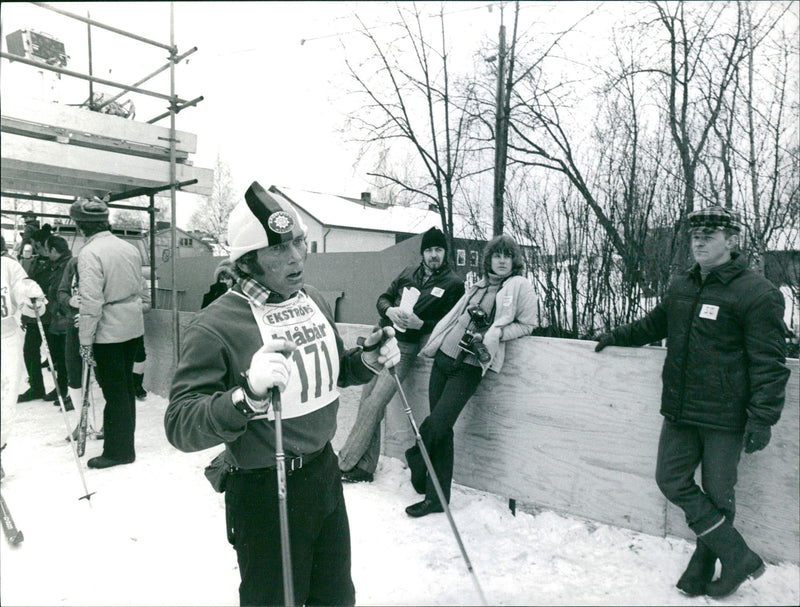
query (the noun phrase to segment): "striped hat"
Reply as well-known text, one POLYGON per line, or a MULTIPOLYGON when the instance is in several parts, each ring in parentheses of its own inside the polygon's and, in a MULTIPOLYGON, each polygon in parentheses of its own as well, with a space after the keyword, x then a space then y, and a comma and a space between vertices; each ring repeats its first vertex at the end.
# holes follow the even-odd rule
POLYGON ((250 251, 289 242, 298 237, 305 236, 308 230, 297 212, 290 203, 276 193, 267 192, 258 182, 253 182, 245 194, 245 200, 237 204, 229 216, 228 235, 231 262, 250 251))
POLYGON ((730 229, 737 232, 741 232, 741 223, 739 214, 731 210, 718 206, 711 206, 688 214, 689 229, 700 228, 719 228, 730 229))

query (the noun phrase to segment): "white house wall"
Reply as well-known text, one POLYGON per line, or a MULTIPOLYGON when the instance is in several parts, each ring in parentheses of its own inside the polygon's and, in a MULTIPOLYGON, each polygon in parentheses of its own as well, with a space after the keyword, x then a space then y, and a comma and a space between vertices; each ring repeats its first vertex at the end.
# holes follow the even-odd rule
MULTIPOLYGON (((376 251, 382 250, 395 244, 395 233, 390 233, 372 232, 342 228, 331 228, 326 237, 324 250, 327 252, 353 252, 376 251)), ((324 249, 320 244, 320 250, 324 249)))

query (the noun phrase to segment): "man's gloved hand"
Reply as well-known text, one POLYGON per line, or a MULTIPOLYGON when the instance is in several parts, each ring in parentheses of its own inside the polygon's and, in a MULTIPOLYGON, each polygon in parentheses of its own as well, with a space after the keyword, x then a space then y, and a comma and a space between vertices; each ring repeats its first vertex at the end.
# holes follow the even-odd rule
POLYGON ((398 307, 391 307, 386 310, 386 315, 392 322, 395 326, 404 331, 407 327, 408 319, 408 314, 402 310, 398 307))
POLYGON ((34 297, 24 300, 20 308, 20 312, 24 316, 36 319, 37 315, 37 311, 39 317, 43 316, 46 311, 46 307, 47 299, 43 295, 39 297, 34 297))
POLYGON ((95 366, 96 364, 93 354, 93 345, 80 345, 79 349, 82 360, 89 366, 95 366))
POLYGON ((407 315, 406 320, 406 328, 409 329, 415 330, 419 329, 423 326, 424 322, 417 315, 412 312, 407 315))
POLYGON ((362 344, 364 349, 361 355, 362 361, 367 367, 375 373, 379 373, 383 368, 395 366, 399 361, 401 356, 395 335, 394 329, 391 326, 376 330, 365 339, 362 344))
POLYGON ((39 284, 32 280, 28 279, 23 281, 22 292, 23 296, 27 298, 32 299, 45 298, 44 293, 39 284))
POLYGON ((615 341, 614 336, 610 333, 604 333, 598 337, 598 342, 595 348, 595 352, 599 352, 608 346, 615 345, 615 341))
POLYGON ((770 426, 754 420, 748 420, 745 427, 744 438, 744 451, 749 454, 764 449, 769 443, 771 436, 771 428, 770 426))
POLYGON ((264 413, 270 406, 269 390, 275 386, 281 391, 285 390, 290 378, 292 365, 288 357, 297 347, 293 342, 284 339, 268 340, 252 357, 249 369, 246 374, 246 386, 244 386, 248 404, 255 412, 264 413))

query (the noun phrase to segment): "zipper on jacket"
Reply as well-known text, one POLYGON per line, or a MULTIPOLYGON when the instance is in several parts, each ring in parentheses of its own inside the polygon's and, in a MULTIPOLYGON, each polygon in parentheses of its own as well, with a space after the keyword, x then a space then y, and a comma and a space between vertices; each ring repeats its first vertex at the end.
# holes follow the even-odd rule
POLYGON ((679 404, 678 413, 675 421, 681 421, 684 406, 686 379, 686 371, 692 327, 697 309, 705 283, 708 277, 703 281, 701 276, 702 281, 696 292, 688 325, 686 334, 686 338, 683 347, 683 357, 681 371, 681 383, 679 397, 679 404))

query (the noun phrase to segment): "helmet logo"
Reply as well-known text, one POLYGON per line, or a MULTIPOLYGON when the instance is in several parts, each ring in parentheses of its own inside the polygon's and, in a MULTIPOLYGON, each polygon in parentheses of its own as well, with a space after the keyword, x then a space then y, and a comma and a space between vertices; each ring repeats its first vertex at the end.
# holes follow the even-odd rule
POLYGON ((271 214, 268 220, 268 227, 274 232, 278 234, 284 234, 292 231, 294 227, 294 220, 290 214, 284 211, 279 211, 271 214))

